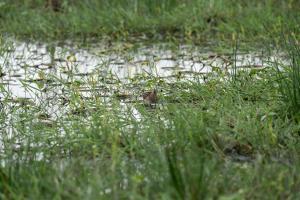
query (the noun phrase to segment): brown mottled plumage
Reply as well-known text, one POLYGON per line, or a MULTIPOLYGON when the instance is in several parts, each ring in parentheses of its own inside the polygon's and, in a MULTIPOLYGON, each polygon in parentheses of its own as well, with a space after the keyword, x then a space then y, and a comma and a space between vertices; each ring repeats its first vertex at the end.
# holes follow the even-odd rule
POLYGON ((144 103, 149 105, 154 104, 156 104, 158 100, 157 92, 155 88, 154 90, 150 91, 144 93, 143 96, 144 103))

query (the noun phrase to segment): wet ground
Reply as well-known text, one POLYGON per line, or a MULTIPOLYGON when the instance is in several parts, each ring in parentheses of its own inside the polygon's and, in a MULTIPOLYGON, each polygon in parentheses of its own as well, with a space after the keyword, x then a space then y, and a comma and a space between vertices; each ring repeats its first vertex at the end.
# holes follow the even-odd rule
MULTIPOLYGON (((1 125, 9 134, 18 133, 14 129, 12 115, 15 106, 21 106, 23 111, 27 106, 35 108, 33 119, 44 126, 51 126, 58 118, 68 115, 81 115, 85 108, 83 101, 87 102, 101 99, 107 107, 112 104, 111 100, 113 96, 120 100, 119 112, 132 115, 137 120, 141 120, 141 114, 131 103, 143 103, 142 92, 156 88, 163 95, 165 91, 158 83, 161 81, 171 84, 176 81, 189 81, 195 79, 204 82, 207 75, 218 74, 222 73, 226 75, 233 73, 234 69, 243 70, 261 70, 268 66, 268 62, 276 59, 271 56, 266 56, 264 52, 240 52, 236 54, 217 54, 206 48, 184 45, 174 48, 166 44, 154 45, 141 45, 137 47, 130 44, 122 43, 117 44, 95 43, 85 46, 71 44, 49 44, 14 41, 2 52, 0 57, 1 75, 0 79, 1 91, 0 95, 1 101, 1 108, 7 116, 6 123, 1 125)), ((15 146, 17 150, 22 142, 18 140, 15 146)))

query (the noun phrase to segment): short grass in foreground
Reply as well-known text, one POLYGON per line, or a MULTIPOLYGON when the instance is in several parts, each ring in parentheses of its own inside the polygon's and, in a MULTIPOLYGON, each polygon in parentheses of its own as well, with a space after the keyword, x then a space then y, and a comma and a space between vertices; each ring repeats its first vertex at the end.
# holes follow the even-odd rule
MULTIPOLYGON (((9 110, 11 117, 10 124, 13 125, 12 133, 7 132, 5 128, 2 129, 2 144, 0 176, 0 199, 216 199, 300 199, 299 127, 298 122, 291 118, 280 108, 285 104, 278 100, 279 90, 272 68, 263 70, 238 73, 234 82, 221 80, 225 76, 221 74, 208 76, 206 83, 202 84, 197 81, 187 82, 179 81, 171 85, 166 84, 160 85, 166 95, 161 95, 161 107, 149 110, 142 105, 134 105, 142 115, 141 121, 135 119, 130 108, 126 111, 120 111, 120 102, 116 98, 110 106, 106 104, 97 96, 83 103, 88 112, 84 115, 69 115, 62 117, 50 126, 46 126, 32 117, 36 111, 36 107, 14 107, 9 110), (22 141, 20 148, 15 146, 22 141)), ((0 117, 2 125, 7 119, 8 113, 2 111, 0 117)))

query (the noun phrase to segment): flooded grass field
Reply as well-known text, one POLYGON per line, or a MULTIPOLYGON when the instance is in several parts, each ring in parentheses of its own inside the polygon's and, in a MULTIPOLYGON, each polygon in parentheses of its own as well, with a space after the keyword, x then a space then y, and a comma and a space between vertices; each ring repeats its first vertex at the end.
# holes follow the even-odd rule
POLYGON ((180 1, 174 0, 152 1, 83 1, 69 0, 55 1, 32 0, 28 1, 3 1, 0 5, 0 24, 0 121, 0 199, 222 199, 300 199, 299 157, 300 75, 299 23, 296 12, 298 3, 294 1, 285 2, 267 1, 248 3, 241 1, 233 5, 230 0, 207 1, 180 1), (260 27, 270 23, 269 32, 263 32, 260 27), (290 16, 278 14, 280 10, 290 11, 290 16), (148 16, 142 27, 138 21, 148 16), (25 27, 21 17, 29 20, 25 27), (198 12, 201 8, 208 8, 207 12, 198 12), (98 13, 97 17, 91 18, 93 12, 98 13), (180 26, 184 20, 185 28, 180 26))

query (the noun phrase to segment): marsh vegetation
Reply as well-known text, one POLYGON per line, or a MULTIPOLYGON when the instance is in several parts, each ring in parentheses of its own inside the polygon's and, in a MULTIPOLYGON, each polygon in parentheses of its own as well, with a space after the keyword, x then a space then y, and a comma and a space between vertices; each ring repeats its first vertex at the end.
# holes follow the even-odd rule
POLYGON ((267 0, 262 1, 202 0, 98 0, 77 1, 73 0, 50 1, 42 0, 5 0, 0 3, 0 199, 299 199, 300 149, 300 90, 299 1, 287 1, 267 0))

